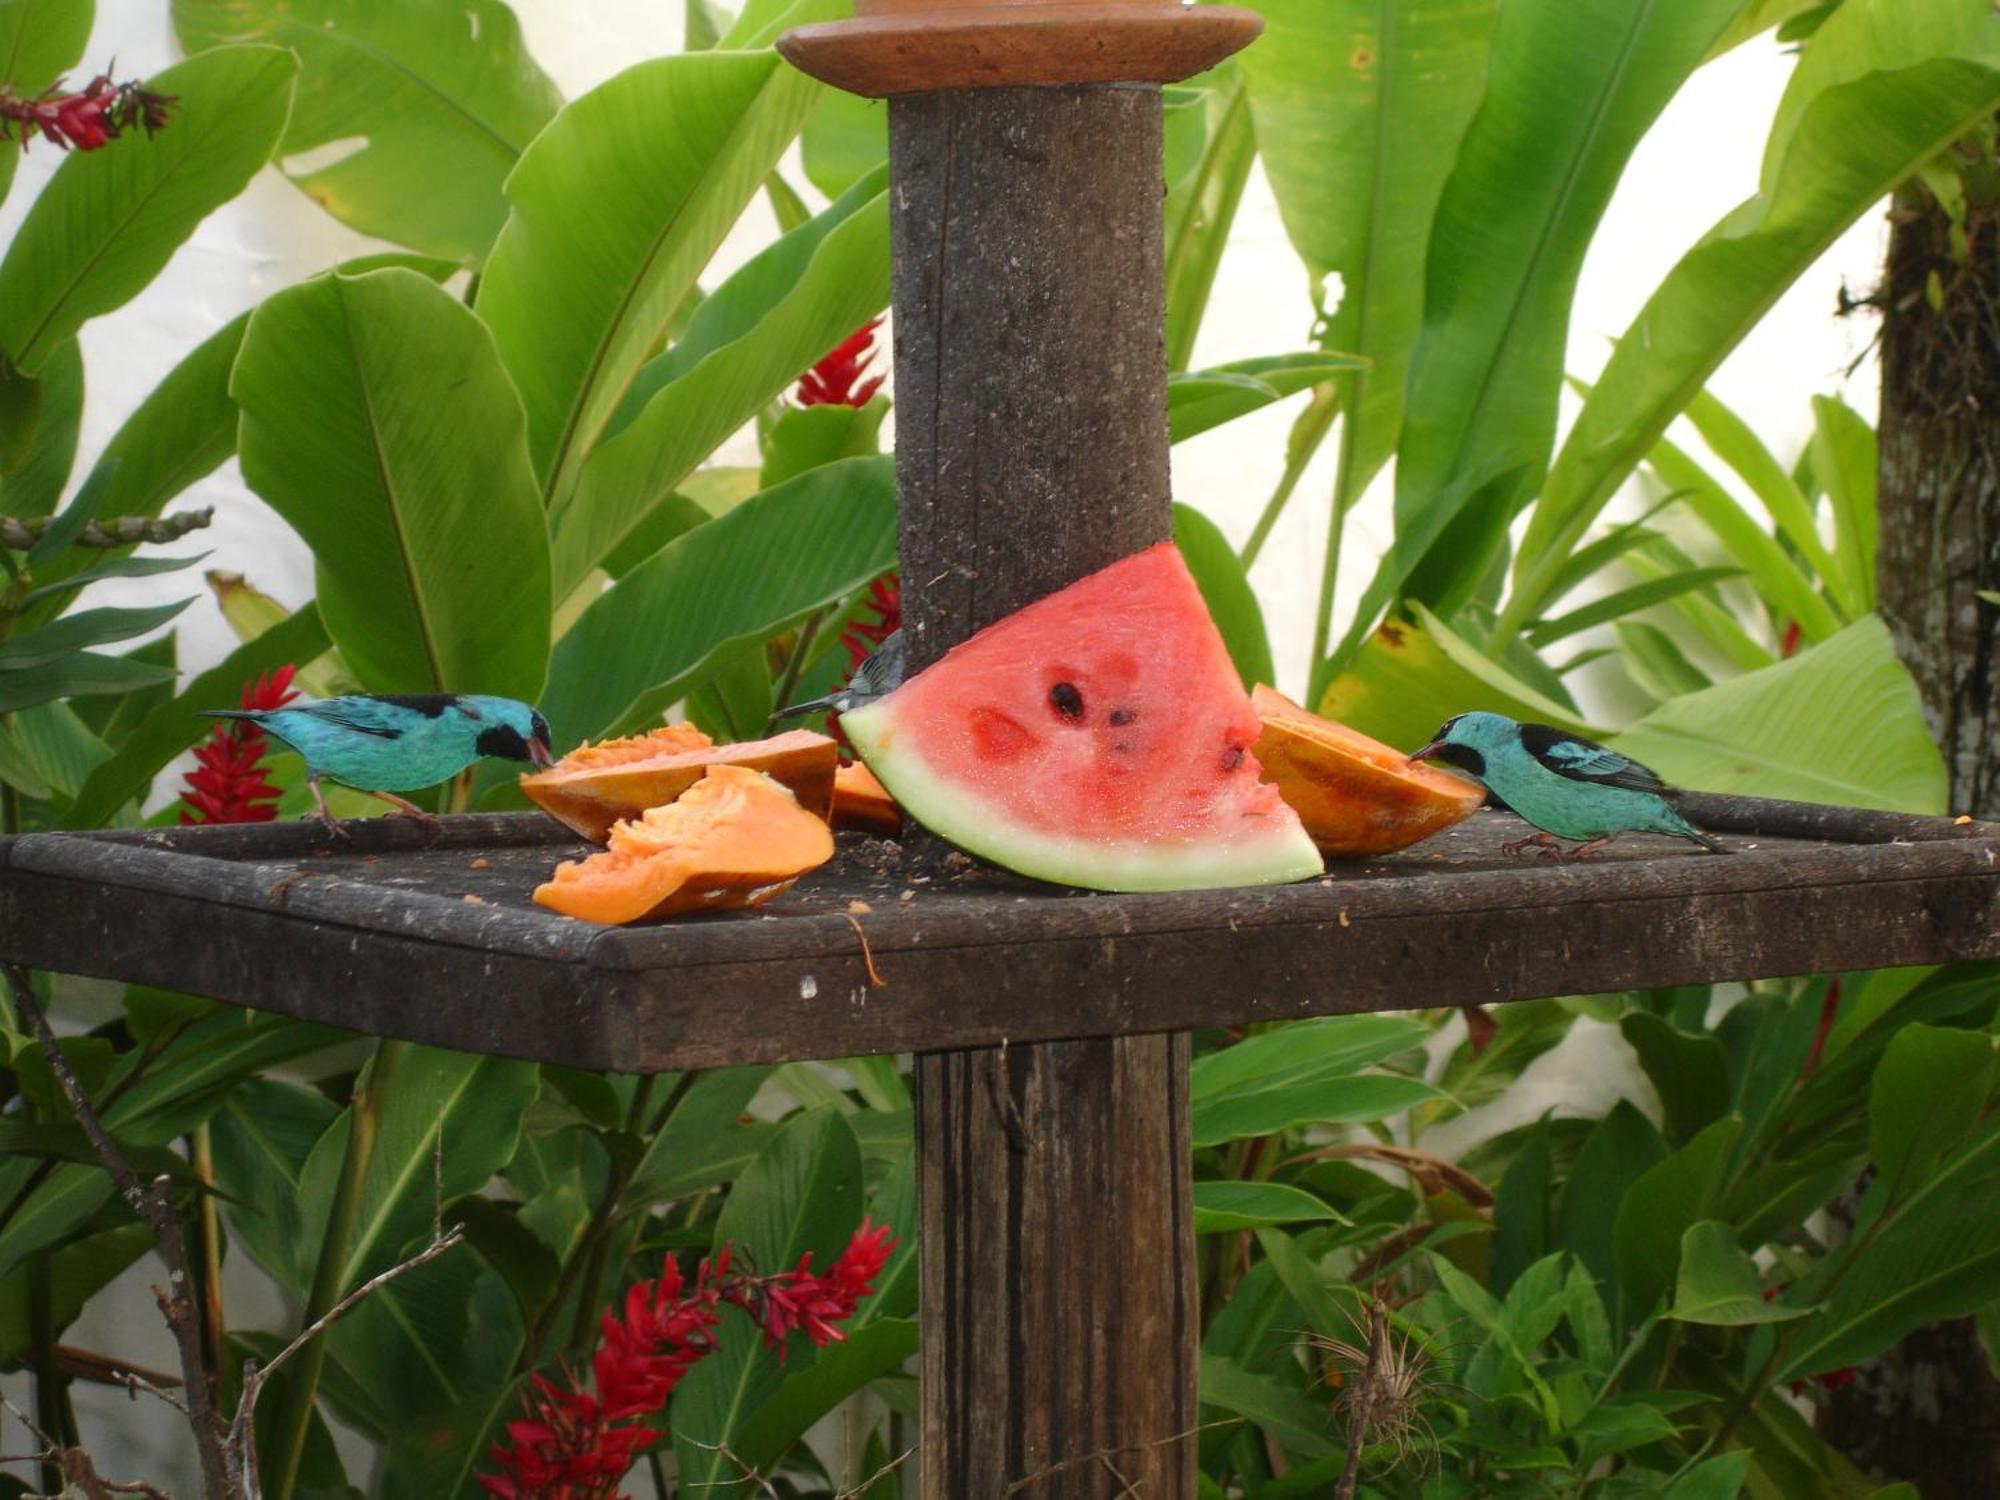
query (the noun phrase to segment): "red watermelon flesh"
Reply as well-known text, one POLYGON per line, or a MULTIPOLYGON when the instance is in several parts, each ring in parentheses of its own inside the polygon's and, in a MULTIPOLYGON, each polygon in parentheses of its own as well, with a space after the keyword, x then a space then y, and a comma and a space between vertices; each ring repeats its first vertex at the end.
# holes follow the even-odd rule
POLYGON ((1016 871, 1060 883, 1107 890, 1172 890, 1286 882, 1320 874, 1323 860, 1277 789, 1262 782, 1252 746, 1262 727, 1189 571, 1171 542, 1122 560, 993 624, 882 699, 841 716, 858 753, 910 816, 957 845, 1016 871))

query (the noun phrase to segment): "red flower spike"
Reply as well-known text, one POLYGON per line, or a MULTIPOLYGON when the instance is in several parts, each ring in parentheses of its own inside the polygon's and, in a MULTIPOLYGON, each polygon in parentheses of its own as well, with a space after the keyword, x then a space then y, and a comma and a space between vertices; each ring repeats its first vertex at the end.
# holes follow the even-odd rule
POLYGON ((77 93, 60 93, 60 83, 36 98, 25 100, 0 87, 0 138, 18 139, 25 153, 29 141, 38 134, 61 149, 97 150, 136 125, 150 135, 165 125, 175 97, 148 90, 136 82, 114 83, 108 74, 100 74, 77 93))
MULTIPOLYGON (((280 791, 265 778, 262 761, 269 748, 268 738, 254 723, 238 720, 220 721, 206 742, 195 749, 197 768, 186 774, 181 824, 251 823, 275 820, 280 791)), ((298 695, 292 684, 296 669, 288 664, 243 686, 240 705, 247 710, 278 709, 298 695)))
POLYGON ((696 1362, 714 1350, 724 1303, 740 1308, 759 1324, 767 1343, 778 1349, 795 1327, 822 1345, 843 1336, 833 1324, 851 1316, 896 1247, 887 1227, 864 1222, 825 1277, 812 1274, 810 1252, 792 1270, 761 1278, 732 1270, 731 1246, 700 1262, 690 1284, 670 1258, 656 1280, 639 1282, 601 1320, 602 1338, 591 1362, 595 1394, 580 1389, 574 1372, 562 1368, 562 1385, 540 1374, 533 1375, 525 1415, 505 1424, 506 1441, 489 1450, 500 1473, 478 1476, 482 1487, 500 1500, 622 1500, 618 1487, 641 1451, 662 1435, 646 1421, 663 1410, 674 1388, 696 1362))
POLYGON ((885 377, 879 374, 865 381, 861 378, 875 356, 874 333, 883 320, 878 317, 865 325, 827 354, 801 377, 795 396, 801 406, 842 405, 856 408, 865 407, 883 384, 885 377))

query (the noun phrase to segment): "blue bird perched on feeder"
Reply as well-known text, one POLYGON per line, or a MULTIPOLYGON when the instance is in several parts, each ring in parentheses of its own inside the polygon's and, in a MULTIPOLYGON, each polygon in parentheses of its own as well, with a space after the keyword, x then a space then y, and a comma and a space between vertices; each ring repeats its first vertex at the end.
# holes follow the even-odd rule
POLYGON ((550 728, 540 713, 518 700, 484 695, 429 694, 425 695, 356 695, 302 702, 270 710, 206 710, 204 716, 249 721, 301 754, 321 822, 338 833, 321 791, 321 777, 377 796, 405 815, 432 822, 433 816, 396 793, 437 785, 486 756, 550 765, 550 728))
POLYGON ((1511 810, 1541 831, 1501 847, 1510 855, 1531 847, 1551 858, 1583 859, 1625 832, 1652 832, 1692 840, 1711 853, 1729 852, 1716 839, 1692 826, 1670 801, 1673 792, 1656 773, 1621 753, 1551 726, 1520 722, 1500 714, 1481 711, 1461 714, 1445 722, 1431 742, 1411 754, 1410 761, 1438 760, 1477 779, 1511 810), (1557 839, 1584 841, 1566 851, 1557 839))

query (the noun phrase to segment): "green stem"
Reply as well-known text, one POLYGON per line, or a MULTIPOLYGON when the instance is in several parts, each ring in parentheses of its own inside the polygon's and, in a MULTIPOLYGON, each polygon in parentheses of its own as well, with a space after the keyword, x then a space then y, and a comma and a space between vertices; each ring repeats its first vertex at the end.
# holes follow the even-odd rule
POLYGON ((828 612, 823 609, 811 615, 802 626, 796 641, 773 692, 773 711, 766 724, 764 734, 770 734, 778 722, 777 711, 787 706, 802 674, 812 648, 828 612))
MULTIPOLYGON (((44 1252, 31 1258, 29 1270, 29 1317, 35 1372, 36 1422, 51 1441, 59 1445, 65 1443, 63 1379, 56 1367, 56 1350, 53 1320, 52 1256, 44 1252)), ((61 1493, 67 1483, 58 1464, 46 1460, 41 1467, 41 1487, 52 1496, 61 1493)))
MULTIPOLYGON (((351 1106, 351 1126, 342 1165, 301 1327, 307 1327, 330 1311, 347 1289, 353 1240, 381 1122, 382 1107, 408 1044, 384 1039, 361 1080, 351 1106)), ((267 1500, 290 1500, 299 1474, 326 1354, 326 1342, 324 1336, 309 1343, 296 1355, 280 1401, 269 1452, 259 1456, 267 1500)))
POLYGON ((1330 429, 1340 409, 1339 388, 1336 382, 1328 382, 1314 390, 1310 403, 1295 423, 1287 445, 1287 463, 1278 485, 1267 502, 1240 553, 1240 561, 1246 572, 1254 563, 1330 429))
POLYGON ((1354 411, 1358 408, 1363 376, 1357 375, 1348 378, 1346 396, 1350 416, 1342 431, 1329 526, 1315 617, 1307 707, 1316 709, 1332 676, 1328 656, 1336 592, 1338 565, 1342 549, 1345 518, 1355 501, 1357 446, 1354 440, 1354 411))
POLYGON ((196 1240, 194 1260, 200 1299, 203 1361, 214 1407, 221 1411, 226 1325, 221 1282, 222 1231, 219 1221, 218 1200, 213 1190, 216 1179, 210 1124, 203 1122, 189 1137, 191 1163, 208 1190, 199 1193, 194 1231, 196 1240))

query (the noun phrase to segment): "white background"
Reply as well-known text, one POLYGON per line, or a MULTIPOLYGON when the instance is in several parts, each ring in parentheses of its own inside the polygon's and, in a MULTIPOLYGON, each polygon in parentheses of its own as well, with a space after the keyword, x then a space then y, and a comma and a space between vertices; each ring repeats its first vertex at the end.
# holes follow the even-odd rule
MULTIPOLYGON (((1697 75, 1640 148, 1593 247, 1582 280, 1571 337, 1571 368, 1593 375, 1605 351, 1688 244, 1755 187, 1762 138, 1791 63, 1768 39, 1743 48, 1697 75)), ((88 386, 79 475, 146 392, 201 339, 272 292, 376 245, 332 221, 269 169, 242 196, 209 219, 140 298, 82 331, 88 386)), ((1843 378, 1874 332, 1866 321, 1834 318, 1838 288, 1872 289, 1886 238, 1879 214, 1871 214, 1806 275, 1726 365, 1712 385, 1788 461, 1808 434, 1810 395, 1837 390, 1871 416, 1876 398, 1872 362, 1843 378)), ((1305 276, 1287 241, 1262 176, 1251 181, 1203 331, 1195 366, 1304 348, 1312 317, 1305 276)), ((572 98, 632 63, 679 47, 681 7, 662 0, 515 0, 532 52, 572 98)), ((1175 449, 1176 496, 1206 511, 1240 542, 1275 484, 1296 399, 1175 449)), ((1613 1031, 1582 1021, 1570 1044, 1544 1059, 1499 1103, 1425 1140, 1450 1155, 1466 1137, 1512 1127, 1560 1101, 1565 1112, 1598 1113, 1620 1094, 1646 1095, 1613 1031)), ((1331 478, 1330 444, 1267 546, 1253 576, 1271 625, 1282 687, 1302 688, 1331 478)), ((243 485, 233 461, 176 503, 215 506, 216 524, 199 538, 213 566, 241 572, 291 606, 311 597, 311 559, 286 526, 243 485)), ((183 1433, 159 1412, 97 1388, 78 1387, 87 1436, 113 1478, 141 1477, 193 1492, 183 1433)), ((143 1287, 161 1271, 150 1260, 70 1331, 71 1341, 170 1369, 174 1354, 143 1287)), ((176 58, 164 0, 101 0, 84 75, 115 57, 120 77, 148 75, 176 58)), ((1387 491, 1381 483, 1351 521, 1340 597, 1354 599, 1386 541, 1387 491)), ((206 595, 181 618, 183 667, 210 666, 234 641, 206 595)), ((268 1284, 240 1264, 229 1285, 231 1323, 279 1328, 286 1318, 268 1284)), ((9 237, 58 157, 40 147, 28 154, 0 216, 0 240, 9 237)), ((732 237, 721 264, 733 266, 774 232, 761 201, 732 237)), ((185 595, 186 575, 121 583, 122 603, 185 595)), ((753 451, 741 436, 724 458, 743 462, 753 451)), ((8 1379, 9 1394, 27 1400, 25 1380, 8 1379)))

